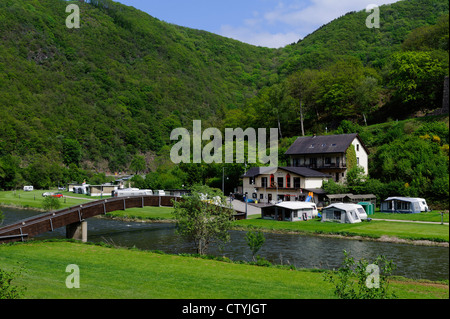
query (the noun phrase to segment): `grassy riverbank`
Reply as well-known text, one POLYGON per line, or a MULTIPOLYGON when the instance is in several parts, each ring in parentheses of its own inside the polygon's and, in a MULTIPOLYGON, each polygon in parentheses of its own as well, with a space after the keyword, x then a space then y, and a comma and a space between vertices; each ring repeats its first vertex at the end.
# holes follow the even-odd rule
MULTIPOLYGON (((323 281, 323 272, 309 270, 295 271, 270 267, 264 267, 175 255, 169 255, 126 249, 121 249, 71 242, 53 242, 38 241, 22 244, 0 245, 0 268, 7 270, 13 270, 20 262, 25 270, 21 276, 15 280, 14 284, 26 287, 24 298, 31 299, 44 299, 48 298, 63 299, 106 299, 113 298, 142 299, 269 299, 329 299, 334 298, 332 285, 323 281), (80 289, 66 289, 65 280, 68 275, 65 271, 68 264, 77 264, 80 270, 80 289)), ((391 284, 399 299, 445 299, 449 297, 448 284, 396 280, 391 284)))
MULTIPOLYGON (((375 239, 382 239, 388 241, 394 241, 398 239, 412 241, 430 241, 444 244, 449 242, 449 225, 439 225, 442 215, 437 211, 427 213, 415 214, 393 214, 377 213, 371 216, 374 220, 357 224, 322 223, 318 220, 292 223, 264 220, 256 216, 252 216, 248 219, 234 222, 237 229, 259 229, 264 231, 283 232, 293 232, 314 235, 318 234, 325 235, 356 236, 375 239), (396 219, 410 222, 380 221, 376 219, 396 219), (427 221, 436 222, 436 224, 415 223, 412 221, 427 221)), ((107 214, 113 218, 133 220, 154 221, 173 220, 172 208, 164 207, 146 207, 114 212, 107 214)), ((8 205, 25 208, 42 209, 42 191, 25 192, 21 191, 0 192, 0 205, 8 205)), ((63 192, 66 198, 60 199, 61 208, 78 205, 93 199, 100 199, 77 194, 71 198, 73 194, 68 192, 63 192)), ((449 223, 449 214, 444 214, 444 222, 449 223)))
MULTIPOLYGON (((418 223, 410 222, 380 221, 374 220, 357 224, 322 223, 319 219, 306 222, 284 222, 264 220, 255 215, 246 220, 235 221, 235 227, 239 229, 258 229, 263 231, 284 232, 291 232, 315 235, 318 234, 327 235, 356 236, 395 241, 395 238, 406 240, 419 241, 429 241, 433 242, 444 243, 449 241, 449 226, 447 225, 418 223)), ((172 208, 160 207, 146 207, 144 208, 131 209, 124 211, 119 211, 108 214, 114 218, 118 218, 142 220, 170 220, 174 217, 171 214, 172 208)), ((432 213, 412 214, 389 214, 377 213, 374 218, 399 219, 408 220, 407 217, 411 217, 411 221, 440 221, 440 215, 437 211, 432 213)))

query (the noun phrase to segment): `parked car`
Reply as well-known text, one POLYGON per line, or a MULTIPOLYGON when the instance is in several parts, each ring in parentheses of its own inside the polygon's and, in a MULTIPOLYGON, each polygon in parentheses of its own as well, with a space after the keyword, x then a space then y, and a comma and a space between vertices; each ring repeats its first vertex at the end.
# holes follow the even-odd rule
POLYGON ((63 194, 59 193, 54 193, 50 196, 57 198, 62 198, 63 196, 63 194))
POLYGON ((41 195, 44 197, 52 196, 54 194, 50 192, 46 192, 41 195))

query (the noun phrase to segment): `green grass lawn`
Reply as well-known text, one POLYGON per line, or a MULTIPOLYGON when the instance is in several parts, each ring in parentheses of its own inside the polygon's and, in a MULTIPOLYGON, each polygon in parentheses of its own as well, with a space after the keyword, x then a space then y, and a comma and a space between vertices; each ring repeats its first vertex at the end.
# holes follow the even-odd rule
MULTIPOLYGON (((331 283, 323 281, 323 273, 305 270, 299 271, 232 263, 184 256, 160 254, 135 250, 119 249, 72 242, 51 242, 37 241, 24 244, 0 245, 0 268, 9 271, 17 268, 17 263, 23 264, 24 272, 13 284, 26 287, 24 298, 31 299, 44 299, 48 298, 63 299, 107 299, 111 298, 126 299, 279 299, 330 299, 334 297, 331 283), (66 267, 71 264, 77 264, 80 270, 80 289, 68 289, 65 284, 67 276, 66 267)), ((448 298, 448 285, 440 284, 420 283, 409 281, 398 281, 391 283, 398 297, 403 299, 448 298)))
POLYGON ((125 210, 108 213, 108 216, 115 218, 133 219, 142 220, 174 220, 173 214, 173 208, 169 207, 146 207, 142 208, 133 208, 125 210))
MULTIPOLYGON (((22 190, 18 190, 16 191, 0 191, 0 206, 6 206, 10 205, 22 208, 42 209, 43 199, 45 198, 41 195, 46 192, 59 192, 58 190, 35 190, 30 192, 26 192, 22 190)), ((97 200, 101 198, 92 197, 85 195, 74 194, 71 192, 64 191, 66 192, 61 192, 65 197, 58 199, 61 205, 60 209, 82 204, 91 200, 97 200), (76 198, 69 198, 65 196, 78 197, 76 198)))
MULTIPOLYGON (((441 222, 441 216, 440 211, 433 211, 429 212, 425 212, 417 214, 412 214, 390 213, 383 213, 377 212, 369 217, 376 219, 386 219, 405 220, 418 221, 437 222, 441 222)), ((447 223, 449 222, 449 214, 445 213, 443 216, 443 221, 447 223)))

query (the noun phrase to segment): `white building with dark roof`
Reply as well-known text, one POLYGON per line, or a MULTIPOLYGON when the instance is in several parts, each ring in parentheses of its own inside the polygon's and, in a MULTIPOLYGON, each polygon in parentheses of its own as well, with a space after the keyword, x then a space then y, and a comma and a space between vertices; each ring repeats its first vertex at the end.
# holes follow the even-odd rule
POLYGON ((291 166, 309 168, 333 176, 334 181, 341 182, 345 180, 348 168, 347 150, 353 145, 356 155, 356 164, 362 167, 366 176, 368 173, 368 158, 369 152, 358 134, 343 134, 339 135, 331 135, 319 136, 299 137, 291 146, 285 154, 289 156, 291 166))
POLYGON ((312 193, 313 195, 311 201, 316 203, 320 201, 320 196, 324 194, 321 188, 324 180, 328 180, 332 177, 327 174, 304 167, 253 167, 242 176, 243 180, 243 194, 247 193, 249 198, 262 203, 267 203, 280 201, 303 201, 312 193))

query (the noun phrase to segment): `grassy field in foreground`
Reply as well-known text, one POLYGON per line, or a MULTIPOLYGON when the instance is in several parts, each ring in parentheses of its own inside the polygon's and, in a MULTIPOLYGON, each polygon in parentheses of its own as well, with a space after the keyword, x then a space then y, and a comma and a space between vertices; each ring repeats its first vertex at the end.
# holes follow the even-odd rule
MULTIPOLYGON (((332 284, 323 281, 323 273, 311 271, 296 271, 239 264, 183 256, 159 254, 135 250, 118 249, 72 242, 46 242, 40 241, 24 244, 0 245, 0 268, 10 271, 17 267, 17 263, 21 263, 25 270, 21 276, 15 280, 14 284, 26 287, 25 299, 44 299, 48 298, 63 299, 107 299, 111 298, 124 299, 219 299, 334 299, 332 284), (70 264, 77 264, 80 270, 80 289, 67 289, 65 283, 68 274, 65 268, 70 264)), ((398 297, 404 299, 444 299, 449 297, 448 285, 438 284, 396 281, 392 286, 398 297)))

